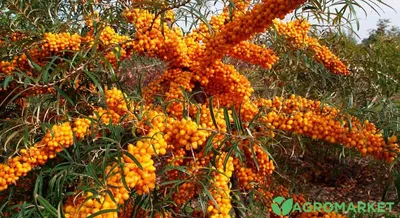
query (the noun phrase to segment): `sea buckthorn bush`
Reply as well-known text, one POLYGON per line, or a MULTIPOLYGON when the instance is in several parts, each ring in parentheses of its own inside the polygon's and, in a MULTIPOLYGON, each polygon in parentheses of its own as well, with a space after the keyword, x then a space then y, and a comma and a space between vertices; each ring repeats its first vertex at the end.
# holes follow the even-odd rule
MULTIPOLYGON (((245 217, 258 213, 274 217, 271 209, 272 199, 277 196, 290 197, 301 204, 307 202, 307 196, 293 192, 276 178, 279 167, 271 154, 275 143, 289 137, 302 137, 322 142, 333 147, 341 146, 361 158, 395 165, 400 149, 395 131, 385 131, 360 115, 318 99, 285 92, 281 95, 261 95, 245 71, 239 65, 244 63, 254 67, 249 70, 260 75, 264 72, 278 72, 281 62, 286 63, 288 54, 296 53, 322 68, 333 78, 351 77, 352 67, 314 35, 311 24, 298 12, 301 8, 306 16, 315 0, 272 0, 252 1, 244 0, 220 1, 222 10, 207 17, 207 5, 189 1, 49 1, 11 0, 0 4, 0 23, 6 27, 0 34, 0 140, 2 147, 0 154, 0 214, 5 217, 102 217, 106 218, 131 217, 245 217), (294 21, 283 21, 286 16, 295 13, 294 21), (193 24, 183 29, 182 21, 193 24)), ((298 217, 345 217, 345 214, 319 212, 292 214, 298 217)), ((331 149, 327 146, 319 149, 331 149)))

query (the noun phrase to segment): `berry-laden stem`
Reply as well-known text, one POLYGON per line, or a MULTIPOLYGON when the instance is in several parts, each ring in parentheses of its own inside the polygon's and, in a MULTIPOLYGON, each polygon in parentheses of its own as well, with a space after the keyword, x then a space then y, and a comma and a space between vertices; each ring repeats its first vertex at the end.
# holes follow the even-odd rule
POLYGON ((274 26, 278 33, 280 35, 286 38, 295 48, 299 49, 303 47, 307 48, 314 52, 314 58, 319 62, 323 64, 329 70, 336 74, 349 75, 350 72, 345 65, 341 62, 339 58, 332 53, 327 47, 320 44, 318 40, 308 35, 311 26, 312 25, 305 20, 297 20, 290 22, 285 23, 278 20, 273 20, 274 26))
POLYGON ((214 179, 211 184, 211 188, 210 192, 212 196, 216 203, 215 205, 214 201, 210 200, 207 210, 210 214, 210 218, 226 218, 230 217, 229 213, 232 207, 231 202, 230 193, 231 191, 228 184, 232 175, 234 169, 233 164, 233 157, 227 157, 226 153, 222 153, 221 155, 216 156, 216 166, 214 175, 214 179), (225 158, 229 158, 228 159, 225 166, 225 158))
POLYGON ((200 50, 198 59, 199 65, 197 66, 192 66, 195 71, 199 71, 213 63, 217 60, 219 60, 225 56, 232 47, 236 46, 237 44, 250 38, 257 33, 265 32, 269 25, 272 24, 273 19, 277 18, 282 18, 306 1, 303 0, 294 0, 290 1, 276 0, 264 0, 263 2, 254 6, 251 11, 247 11, 243 15, 239 16, 231 22, 223 26, 220 31, 215 34, 215 36, 208 40, 205 44, 204 49, 200 50))
POLYGON ((332 143, 336 143, 344 145, 349 148, 356 148, 364 156, 371 155, 378 159, 382 159, 388 162, 392 162, 400 151, 397 143, 397 139, 393 137, 386 143, 383 136, 375 126, 367 120, 363 122, 352 116, 341 114, 339 110, 321 102, 307 99, 297 96, 291 95, 289 99, 285 99, 277 97, 271 100, 259 99, 257 104, 272 110, 260 118, 260 122, 267 123, 267 128, 274 129, 278 129, 308 136, 314 139, 318 139, 332 143))

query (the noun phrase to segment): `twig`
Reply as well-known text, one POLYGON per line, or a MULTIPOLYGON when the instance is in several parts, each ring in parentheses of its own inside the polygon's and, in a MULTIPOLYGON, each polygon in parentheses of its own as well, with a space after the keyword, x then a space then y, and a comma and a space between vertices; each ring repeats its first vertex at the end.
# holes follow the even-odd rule
MULTIPOLYGON (((46 85, 36 84, 28 84, 28 86, 31 86, 33 88, 48 88, 53 86, 59 83, 61 83, 65 81, 71 77, 73 75, 77 73, 83 69, 85 65, 83 65, 79 67, 75 69, 75 70, 68 74, 64 77, 51 83, 45 84, 46 85)), ((15 81, 19 84, 24 84, 24 82, 22 81, 15 81)))

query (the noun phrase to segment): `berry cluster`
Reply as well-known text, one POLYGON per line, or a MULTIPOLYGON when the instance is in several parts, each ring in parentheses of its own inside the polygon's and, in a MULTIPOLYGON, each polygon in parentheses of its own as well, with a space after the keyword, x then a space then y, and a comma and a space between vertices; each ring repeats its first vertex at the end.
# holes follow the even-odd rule
POLYGON ((221 59, 233 47, 239 43, 248 39, 255 35, 257 33, 265 32, 268 27, 276 17, 282 18, 296 8, 296 7, 305 2, 304 0, 297 0, 288 2, 286 1, 266 0, 261 4, 257 4, 250 10, 241 16, 238 17, 222 27, 220 31, 217 33, 205 43, 205 48, 203 51, 199 51, 199 69, 196 65, 195 71, 201 71, 203 67, 207 66, 217 60, 221 59), (247 27, 244 30, 240 27, 247 27))
POLYGON ((217 205, 214 204, 212 200, 209 201, 209 205, 207 210, 210 214, 210 218, 219 218, 219 217, 223 218, 230 217, 229 213, 232 207, 231 202, 229 183, 234 169, 233 162, 233 158, 226 155, 224 152, 223 154, 216 156, 216 166, 215 171, 214 181, 212 181, 212 188, 210 191, 217 205), (227 162, 224 158, 228 158, 227 162))
POLYGON ((330 213, 322 212, 303 212, 297 217, 304 218, 321 218, 319 217, 326 218, 346 218, 347 216, 339 214, 335 212, 328 212, 330 213))
POLYGON ((340 111, 318 101, 309 100, 298 96, 293 95, 288 99, 284 99, 277 97, 272 100, 268 100, 262 99, 258 100, 258 105, 272 110, 261 118, 261 122, 265 122, 271 128, 294 132, 298 134, 306 135, 315 139, 319 139, 327 141, 331 143, 337 143, 356 148, 364 155, 368 154, 373 156, 378 159, 384 159, 389 162, 393 161, 396 153, 400 151, 395 137, 391 138, 387 144, 383 136, 373 124, 367 121, 363 122, 354 117, 340 114, 340 111))
POLYGON ((14 70, 15 68, 16 60, 14 60, 10 62, 8 61, 0 61, 0 73, 3 73, 7 75, 11 74, 14 70))
POLYGON ((261 142, 255 141, 243 140, 240 145, 243 150, 245 160, 243 162, 238 159, 234 159, 234 163, 235 169, 234 173, 239 183, 241 189, 249 190, 253 189, 255 185, 262 185, 267 186, 269 182, 270 176, 273 172, 275 168, 273 162, 269 158, 268 154, 258 145, 261 142))
POLYGON ((350 74, 346 66, 341 62, 339 58, 330 51, 327 47, 320 44, 317 39, 309 36, 308 33, 311 26, 307 21, 303 20, 296 20, 291 22, 285 23, 278 20, 274 20, 274 25, 278 33, 286 38, 291 44, 297 48, 301 48, 303 47, 311 49, 314 53, 314 58, 318 61, 325 65, 327 69, 337 74, 341 74, 346 75, 350 74))
POLYGON ((180 120, 176 120, 171 123, 167 126, 166 133, 164 137, 168 144, 173 145, 173 149, 177 149, 184 148, 187 150, 197 149, 201 147, 205 142, 209 136, 209 132, 205 130, 199 130, 198 126, 195 122, 190 119, 184 119, 180 120))
POLYGON ((195 81, 198 81, 204 88, 205 92, 215 98, 219 105, 229 107, 233 105, 237 105, 246 101, 248 101, 251 95, 254 91, 246 77, 241 74, 231 65, 226 65, 221 61, 217 61, 205 69, 203 69, 195 74, 195 81))
MULTIPOLYGON (((88 192, 84 194, 84 197, 77 199, 72 199, 72 198, 67 201, 67 205, 64 208, 64 214, 66 218, 85 218, 102 210, 116 209, 117 205, 112 199, 109 195, 102 195, 94 196, 92 193, 88 192), (83 205, 79 209, 73 206, 74 204, 83 205)), ((115 212, 107 212, 100 215, 99 217, 104 218, 118 218, 118 214, 115 212)))
MULTIPOLYGON (((156 180, 154 162, 151 157, 158 153, 165 154, 165 150, 166 144, 162 137, 157 137, 157 135, 151 135, 156 131, 151 129, 149 132, 150 139, 145 139, 138 141, 135 145, 129 144, 127 147, 127 152, 135 158, 135 160, 127 155, 123 155, 122 163, 123 163, 122 167, 116 163, 107 167, 106 170, 106 175, 110 175, 105 180, 106 188, 111 191, 113 195, 113 199, 108 196, 106 191, 95 198, 100 198, 100 201, 96 201, 94 204, 92 200, 86 201, 88 197, 84 198, 81 197, 76 201, 69 200, 65 207, 66 217, 86 217, 92 214, 93 212, 108 209, 115 209, 130 198, 131 189, 135 189, 136 193, 141 194, 148 193, 155 188, 156 180), (128 187, 124 186, 123 179, 124 179, 128 187), (137 161, 141 166, 134 162, 137 161)), ((103 217, 118 217, 117 212, 103 214, 103 217)), ((73 199, 74 197, 69 198, 73 199)))
POLYGON ((80 50, 81 42, 81 37, 77 34, 76 33, 71 35, 70 33, 64 33, 66 32, 62 33, 55 33, 57 34, 49 33, 45 33, 42 42, 42 47, 41 45, 42 50, 46 51, 55 52, 67 50, 77 51, 80 50))
POLYGON ((139 9, 127 9, 124 13, 125 18, 133 23, 137 29, 133 46, 136 52, 147 55, 151 57, 158 57, 163 60, 168 61, 172 67, 183 67, 188 65, 190 61, 186 54, 188 49, 183 39, 183 34, 180 28, 170 29, 166 22, 162 22, 160 17, 156 18, 155 15, 145 10, 139 9))
POLYGON ((7 189, 8 185, 15 184, 19 177, 24 176, 36 166, 45 164, 48 159, 53 159, 56 155, 56 153, 60 152, 63 148, 71 146, 73 143, 73 134, 71 126, 69 122, 67 122, 60 125, 56 125, 50 130, 46 134, 41 141, 35 144, 34 146, 27 149, 22 149, 19 151, 20 155, 8 159, 6 164, 0 164, 0 191, 7 189))
POLYGON ((279 59, 274 53, 272 50, 247 42, 242 42, 237 45, 230 51, 229 50, 228 54, 233 57, 247 62, 253 64, 261 66, 265 68, 266 69, 271 69, 272 67, 279 59))
MULTIPOLYGON (((85 46, 93 46, 95 41, 94 28, 92 22, 89 26, 91 29, 87 36, 82 36, 76 33, 71 34, 67 32, 55 33, 45 33, 40 41, 32 44, 29 49, 24 50, 23 54, 13 57, 11 61, 0 61, 0 74, 12 74, 13 71, 20 70, 24 72, 36 71, 29 62, 27 57, 27 53, 33 62, 42 67, 43 67, 47 64, 53 55, 60 55, 69 56, 70 53, 79 51, 85 48, 85 46)), ((99 37, 99 42, 97 46, 99 50, 104 52, 103 56, 115 67, 118 61, 128 58, 133 53, 132 46, 133 44, 130 37, 117 34, 114 29, 109 26, 105 26, 104 28, 98 31, 99 37)), ((20 37, 14 37, 15 40, 24 39, 20 37)))
POLYGON ((122 115, 128 112, 127 101, 128 97, 121 92, 121 91, 114 87, 111 89, 106 89, 105 92, 106 103, 108 108, 112 110, 121 115, 122 115))

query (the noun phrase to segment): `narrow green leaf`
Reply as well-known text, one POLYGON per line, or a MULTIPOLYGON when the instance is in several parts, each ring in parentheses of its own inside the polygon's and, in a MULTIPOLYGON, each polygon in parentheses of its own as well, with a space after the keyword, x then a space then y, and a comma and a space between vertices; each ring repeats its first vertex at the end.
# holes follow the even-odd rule
POLYGON ((94 169, 93 165, 91 162, 87 164, 86 167, 87 170, 89 174, 89 176, 92 176, 90 177, 96 180, 96 181, 99 185, 103 185, 103 182, 101 181, 100 180, 96 174, 96 173, 94 169))
POLYGON ((252 119, 249 123, 248 127, 251 129, 253 125, 253 124, 259 117, 264 109, 264 106, 260 108, 258 112, 252 119))
POLYGON ((37 201, 39 201, 40 205, 43 206, 46 211, 50 213, 49 214, 53 217, 58 217, 58 213, 56 208, 55 208, 45 199, 41 196, 40 195, 36 195, 37 201))
POLYGON ((128 152, 124 151, 123 154, 129 157, 139 168, 139 169, 143 170, 143 168, 139 161, 131 154, 128 152))
POLYGON ((210 113, 213 123, 217 130, 219 130, 215 117, 213 103, 213 96, 211 96, 209 102, 210 100, 210 113))
POLYGON ((12 81, 13 77, 14 76, 6 76, 3 82, 3 88, 6 89, 11 81, 12 81))
POLYGON ((216 137, 217 133, 212 133, 211 136, 208 137, 204 151, 204 152, 206 155, 209 154, 210 150, 211 151, 213 147, 213 139, 216 137))
POLYGON ((101 84, 99 82, 94 75, 90 72, 86 70, 83 70, 85 73, 93 82, 102 94, 103 92, 104 94, 104 91, 101 84))
POLYGON ((229 118, 229 114, 227 108, 224 107, 224 114, 225 122, 227 127, 228 133, 231 133, 232 132, 231 127, 230 119, 229 118))
POLYGON ((41 188, 42 184, 42 179, 43 179, 42 175, 42 171, 41 170, 36 180, 33 193, 33 197, 35 202, 35 207, 38 212, 40 216, 40 217, 45 218, 42 213, 40 208, 39 207, 37 196, 38 196, 40 191, 42 187, 41 188))
POLYGON ((25 53, 28 60, 29 65, 37 71, 40 72, 42 71, 42 67, 41 67, 33 61, 33 60, 29 53, 25 53))
POLYGON ((92 214, 93 215, 91 215, 86 218, 94 218, 99 216, 103 214, 111 213, 115 213, 118 212, 118 209, 104 209, 106 210, 102 210, 92 214))
POLYGON ((49 79, 49 72, 51 68, 51 67, 55 61, 56 60, 60 57, 56 56, 52 58, 52 60, 48 63, 46 65, 44 69, 41 74, 42 80, 43 78, 43 83, 47 83, 49 79))
POLYGON ((54 87, 60 95, 66 99, 70 104, 74 105, 74 103, 70 97, 61 89, 57 86, 54 86, 54 87))
POLYGON ((226 167, 229 160, 229 156, 230 158, 233 151, 235 148, 236 147, 238 146, 238 142, 236 140, 235 144, 234 142, 227 154, 224 160, 224 167, 223 169, 225 173, 226 171, 226 167))
POLYGON ((252 155, 253 160, 256 166, 257 170, 259 170, 259 166, 258 162, 254 149, 254 145, 252 140, 251 139, 249 144, 252 155))
POLYGON ((240 118, 237 114, 235 109, 232 106, 232 113, 233 121, 236 127, 236 130, 241 132, 244 133, 243 129, 242 126, 243 128, 242 122, 240 118))

